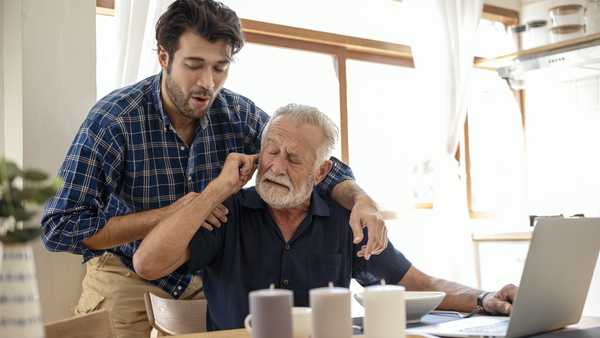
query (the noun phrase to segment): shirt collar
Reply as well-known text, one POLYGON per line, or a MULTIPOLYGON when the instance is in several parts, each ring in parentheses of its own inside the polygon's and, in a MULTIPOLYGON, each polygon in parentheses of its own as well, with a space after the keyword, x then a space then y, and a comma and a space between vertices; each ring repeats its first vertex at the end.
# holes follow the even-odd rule
MULTIPOLYGON (((267 203, 263 200, 257 192, 254 186, 248 189, 243 189, 240 193, 241 196, 240 201, 243 206, 248 208, 255 209, 265 209, 268 207, 267 203)), ((313 189, 311 196, 311 203, 310 207, 309 214, 317 216, 329 216, 330 212, 329 207, 326 201, 313 189)))
POLYGON ((152 83, 152 99, 155 107, 157 107, 160 117, 164 124, 165 128, 170 127, 171 123, 170 119, 166 113, 163 107, 161 96, 161 88, 162 70, 160 73, 154 76, 152 83))

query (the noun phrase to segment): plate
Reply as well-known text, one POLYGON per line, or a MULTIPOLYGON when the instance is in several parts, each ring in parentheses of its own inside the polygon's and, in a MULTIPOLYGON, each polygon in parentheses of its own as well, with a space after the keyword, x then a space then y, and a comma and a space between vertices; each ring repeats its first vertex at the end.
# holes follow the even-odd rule
MULTIPOLYGON (((405 296, 407 323, 414 323, 419 322, 421 318, 436 308, 442 301, 445 296, 445 292, 431 291, 406 291, 405 296)), ((358 303, 364 306, 362 297, 364 293, 355 293, 354 296, 358 303)))

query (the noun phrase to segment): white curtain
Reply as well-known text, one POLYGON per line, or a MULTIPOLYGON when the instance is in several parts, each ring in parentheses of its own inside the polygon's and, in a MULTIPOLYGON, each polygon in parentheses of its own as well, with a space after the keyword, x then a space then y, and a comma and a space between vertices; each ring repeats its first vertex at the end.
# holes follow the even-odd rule
POLYGON ((434 112, 435 120, 431 124, 431 130, 427 137, 435 137, 434 148, 434 208, 435 218, 432 222, 427 240, 435 242, 435 251, 429 253, 429 266, 434 268, 436 275, 473 285, 476 281, 470 228, 468 222, 468 211, 464 170, 454 158, 458 144, 462 136, 468 100, 468 89, 475 49, 476 33, 483 7, 483 0, 413 0, 408 3, 410 11, 414 11, 412 27, 416 28, 411 47, 419 80, 419 86, 429 99, 422 103, 422 110, 434 112))
POLYGON ((115 5, 116 17, 117 18, 118 48, 117 73, 115 87, 116 88, 131 84, 159 72, 160 68, 157 57, 157 50, 155 36, 155 28, 156 22, 160 16, 174 0, 117 0, 115 5))

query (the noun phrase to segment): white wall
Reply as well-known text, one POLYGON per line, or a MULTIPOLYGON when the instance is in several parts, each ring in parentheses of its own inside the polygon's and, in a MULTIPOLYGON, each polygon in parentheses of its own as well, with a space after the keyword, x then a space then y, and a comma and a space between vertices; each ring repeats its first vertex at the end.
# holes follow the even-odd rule
MULTIPOLYGON (((5 140, 5 125, 4 102, 4 60, 4 55, 5 49, 3 43, 0 43, 0 156, 3 156, 4 152, 5 140)), ((3 33, 4 31, 4 1, 2 0, 0 3, 0 21, 0 38, 3 42, 5 38, 3 33)))
POLYGON ((3 85, 4 117, 4 153, 6 157, 22 165, 23 130, 22 125, 23 116, 22 111, 23 98, 22 75, 22 58, 23 54, 22 41, 22 30, 21 9, 22 3, 18 0, 3 0, 3 18, 2 16, 3 32, 2 41, 4 53, 3 54, 3 85))
MULTIPOLYGON (((4 7, 2 49, 5 53, 2 77, 4 88, 5 145, 8 155, 22 163, 24 167, 36 167, 55 175, 78 128, 95 99, 95 0, 58 0, 50 1, 28 0, 1 0, 4 7)), ((81 289, 81 281, 84 271, 80 256, 62 253, 48 253, 38 240, 34 247, 44 322, 73 316, 73 307, 77 302, 81 289)))

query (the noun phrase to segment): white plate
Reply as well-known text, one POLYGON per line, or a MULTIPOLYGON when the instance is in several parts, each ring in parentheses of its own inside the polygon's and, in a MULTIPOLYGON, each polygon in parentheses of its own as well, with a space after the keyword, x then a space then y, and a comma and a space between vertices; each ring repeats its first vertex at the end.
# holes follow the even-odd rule
MULTIPOLYGON (((422 317, 436 308, 442 301, 445 296, 445 292, 429 291, 406 291, 405 296, 407 323, 414 323, 419 322, 422 317)), ((360 293, 355 293, 354 298, 363 306, 362 292, 360 293)))

